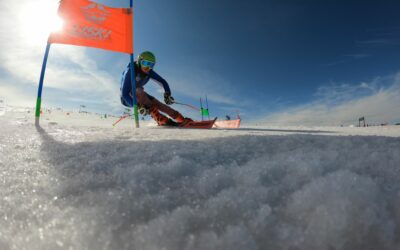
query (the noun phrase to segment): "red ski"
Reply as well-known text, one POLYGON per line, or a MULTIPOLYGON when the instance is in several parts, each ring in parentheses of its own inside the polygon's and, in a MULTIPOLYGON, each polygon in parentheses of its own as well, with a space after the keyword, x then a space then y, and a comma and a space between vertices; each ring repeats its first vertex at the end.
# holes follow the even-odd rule
POLYGON ((187 123, 183 124, 173 123, 175 124, 168 124, 162 126, 164 127, 175 127, 179 128, 198 129, 211 129, 217 119, 216 117, 214 120, 202 121, 191 121, 187 123))
POLYGON ((204 121, 192 121, 181 126, 177 125, 180 127, 184 128, 201 129, 210 129, 212 128, 214 124, 217 119, 216 117, 214 120, 204 121))

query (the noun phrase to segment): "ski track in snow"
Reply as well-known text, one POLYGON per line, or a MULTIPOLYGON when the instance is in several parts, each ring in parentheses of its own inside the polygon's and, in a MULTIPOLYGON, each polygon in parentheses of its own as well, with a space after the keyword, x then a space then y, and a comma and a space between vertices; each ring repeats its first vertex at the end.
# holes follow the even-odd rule
POLYGON ((188 130, 145 127, 138 130, 121 127, 111 128, 103 127, 87 118, 89 126, 67 124, 67 117, 53 121, 51 117, 43 120, 41 127, 35 127, 29 113, 15 112, 1 116, 0 153, 0 249, 191 249, 400 249, 400 127, 394 127, 384 136, 376 136, 376 128, 353 128, 359 135, 338 130, 280 129, 275 128, 231 130, 188 130))

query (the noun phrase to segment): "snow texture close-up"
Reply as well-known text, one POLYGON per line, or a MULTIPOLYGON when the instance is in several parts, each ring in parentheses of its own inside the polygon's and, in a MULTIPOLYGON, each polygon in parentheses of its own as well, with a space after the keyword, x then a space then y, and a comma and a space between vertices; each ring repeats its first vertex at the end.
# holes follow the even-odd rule
POLYGON ((218 129, 207 130, 160 128, 149 122, 142 122, 141 128, 135 130, 133 120, 127 119, 113 127, 116 117, 102 117, 92 114, 69 113, 59 110, 43 114, 40 125, 35 127, 33 109, 7 108, 0 115, 0 250, 47 249, 135 249, 150 250, 241 249, 245 250, 260 249, 327 249, 400 249, 400 126, 358 127, 280 127, 244 126, 238 130, 218 129))

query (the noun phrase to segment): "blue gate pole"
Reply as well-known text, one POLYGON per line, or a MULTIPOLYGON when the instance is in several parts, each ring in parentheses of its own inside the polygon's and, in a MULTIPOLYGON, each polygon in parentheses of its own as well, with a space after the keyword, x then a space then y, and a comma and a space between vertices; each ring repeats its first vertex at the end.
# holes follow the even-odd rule
MULTIPOLYGON (((133 113, 135 121, 136 128, 139 128, 139 121, 138 110, 136 92, 136 82, 134 68, 134 53, 130 54, 130 61, 131 81, 132 87, 133 107, 133 113)), ((132 15, 134 18, 133 11, 133 0, 130 0, 130 6, 132 15)), ((132 17, 132 23, 133 21, 132 28, 134 28, 134 22, 132 17)), ((132 32, 133 36, 133 40, 134 38, 134 32, 132 32)))
POLYGON ((49 43, 47 43, 46 49, 43 61, 40 78, 39 83, 37 98, 36 105, 35 120, 35 124, 38 125, 39 125, 40 112, 41 108, 41 100, 43 85, 44 78, 47 62, 48 57, 50 49, 51 44, 49 43))

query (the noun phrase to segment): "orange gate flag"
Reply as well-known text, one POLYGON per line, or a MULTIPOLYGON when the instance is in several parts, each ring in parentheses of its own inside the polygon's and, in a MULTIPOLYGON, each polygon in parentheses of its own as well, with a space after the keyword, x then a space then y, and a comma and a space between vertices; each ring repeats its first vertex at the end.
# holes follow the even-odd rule
POLYGON ((133 14, 130 8, 114 8, 86 0, 61 0, 58 12, 59 16, 63 19, 63 30, 51 33, 48 40, 49 43, 54 43, 67 44, 97 48, 131 54, 133 53, 133 14))

